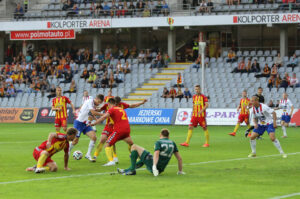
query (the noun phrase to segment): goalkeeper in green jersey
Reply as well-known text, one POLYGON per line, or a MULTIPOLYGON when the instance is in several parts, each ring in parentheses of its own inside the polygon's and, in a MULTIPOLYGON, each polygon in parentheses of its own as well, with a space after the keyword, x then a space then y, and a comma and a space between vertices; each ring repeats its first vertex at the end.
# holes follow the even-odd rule
POLYGON ((155 176, 157 176, 164 171, 168 164, 173 154, 174 154, 177 159, 178 163, 178 175, 185 174, 182 170, 182 160, 175 142, 169 139, 169 130, 163 128, 160 134, 160 139, 155 143, 155 147, 154 156, 153 156, 146 150, 142 147, 134 144, 131 148, 131 166, 127 169, 118 169, 118 172, 123 175, 136 175, 136 169, 141 167, 145 165, 147 169, 155 176), (137 162, 138 157, 141 159, 137 162))

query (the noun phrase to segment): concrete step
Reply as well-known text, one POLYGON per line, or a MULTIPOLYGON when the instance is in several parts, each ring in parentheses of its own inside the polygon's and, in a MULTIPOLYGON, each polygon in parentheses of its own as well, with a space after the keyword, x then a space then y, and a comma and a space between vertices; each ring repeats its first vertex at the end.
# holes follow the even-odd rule
POLYGON ((132 104, 141 102, 143 99, 131 99, 125 98, 121 100, 129 104, 132 104))
POLYGON ((141 101, 150 97, 151 96, 146 96, 142 95, 140 96, 130 95, 126 98, 129 99, 136 101, 140 100, 141 101))
POLYGON ((166 83, 171 81, 172 79, 172 78, 169 80, 151 80, 147 83, 161 83, 166 84, 166 83))
POLYGON ((138 88, 135 90, 140 91, 157 91, 160 89, 154 88, 138 88))
POLYGON ((153 94, 151 93, 144 92, 142 93, 130 93, 129 96, 138 96, 136 97, 145 96, 150 96, 153 94))
POLYGON ((145 93, 153 95, 152 94, 158 91, 156 90, 135 90, 134 93, 141 94, 145 93))

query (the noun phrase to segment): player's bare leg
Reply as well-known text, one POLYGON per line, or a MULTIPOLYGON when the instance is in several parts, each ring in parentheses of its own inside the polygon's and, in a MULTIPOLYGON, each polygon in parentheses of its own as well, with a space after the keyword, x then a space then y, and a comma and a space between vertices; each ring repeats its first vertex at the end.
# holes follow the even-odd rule
POLYGON ((278 139, 276 139, 275 134, 276 133, 272 132, 270 133, 269 134, 270 140, 272 141, 274 145, 278 150, 284 159, 285 158, 288 156, 283 152, 283 151, 281 147, 280 143, 278 139))
POLYGON ((201 147, 209 147, 209 133, 207 127, 203 127, 204 132, 205 136, 205 142, 203 146, 201 147))
POLYGON ((286 123, 283 121, 281 121, 281 125, 283 133, 282 139, 283 138, 287 138, 286 126, 287 127, 288 127, 288 123, 286 123))
POLYGON ((251 135, 250 139, 251 153, 247 156, 250 157, 256 157, 256 138, 260 135, 257 133, 253 132, 251 135))
POLYGON ((180 144, 182 146, 188 147, 189 145, 189 143, 193 133, 193 129, 194 127, 193 126, 189 126, 188 129, 188 134, 185 142, 180 144))
POLYGON ((97 139, 95 131, 89 131, 91 132, 87 132, 86 135, 90 138, 90 142, 88 148, 88 150, 85 156, 85 158, 91 161, 91 162, 95 162, 96 161, 92 158, 91 157, 91 153, 95 145, 97 139))
POLYGON ((56 162, 49 162, 49 164, 48 162, 46 166, 50 167, 49 168, 49 171, 54 172, 56 172, 58 169, 56 162))

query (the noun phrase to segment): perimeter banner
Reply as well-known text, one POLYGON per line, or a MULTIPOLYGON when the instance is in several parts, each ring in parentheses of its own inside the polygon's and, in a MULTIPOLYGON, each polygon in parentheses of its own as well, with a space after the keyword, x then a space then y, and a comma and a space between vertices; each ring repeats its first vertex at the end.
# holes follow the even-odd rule
MULTIPOLYGON (((38 123, 54 123, 55 119, 55 111, 53 111, 52 112, 51 107, 43 107, 39 109, 38 114, 36 121, 38 123)), ((78 108, 76 108, 76 112, 77 113, 73 114, 72 108, 68 107, 67 110, 68 118, 67 122, 70 124, 71 124, 75 121, 74 120, 78 113, 78 108)))
POLYGON ((35 123, 38 111, 38 108, 0 108, 0 122, 3 123, 35 123))
POLYGON ((75 39, 75 31, 73 30, 40 30, 38 31, 11 31, 10 34, 10 40, 51 40, 70 39, 75 39))

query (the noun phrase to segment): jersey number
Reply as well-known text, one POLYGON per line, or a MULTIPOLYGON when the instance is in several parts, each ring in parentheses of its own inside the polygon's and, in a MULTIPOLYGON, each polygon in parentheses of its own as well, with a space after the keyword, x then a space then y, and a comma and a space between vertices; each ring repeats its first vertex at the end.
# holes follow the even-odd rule
POLYGON ((167 145, 169 144, 162 144, 163 145, 161 145, 163 149, 164 147, 164 150, 160 152, 160 155, 167 157, 169 157, 169 159, 172 155, 174 150, 174 145, 172 144, 167 145), (168 152, 169 148, 170 150, 168 154, 168 152))
POLYGON ((122 109, 118 110, 123 114, 121 119, 123 120, 127 120, 125 111, 122 109))

